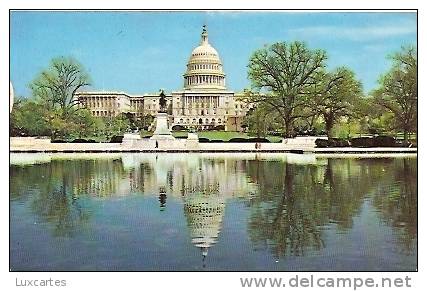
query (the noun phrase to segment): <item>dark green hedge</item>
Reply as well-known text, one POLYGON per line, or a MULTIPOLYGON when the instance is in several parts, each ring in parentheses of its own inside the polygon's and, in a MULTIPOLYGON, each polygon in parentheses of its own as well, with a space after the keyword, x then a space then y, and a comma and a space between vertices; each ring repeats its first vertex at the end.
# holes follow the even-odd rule
POLYGON ((409 146, 409 144, 405 145, 402 143, 396 141, 394 137, 388 136, 376 136, 374 137, 363 137, 353 138, 349 140, 343 139, 331 139, 327 140, 323 139, 318 139, 314 142, 318 148, 341 147, 357 147, 361 148, 368 147, 400 147, 404 146, 405 147, 409 146))

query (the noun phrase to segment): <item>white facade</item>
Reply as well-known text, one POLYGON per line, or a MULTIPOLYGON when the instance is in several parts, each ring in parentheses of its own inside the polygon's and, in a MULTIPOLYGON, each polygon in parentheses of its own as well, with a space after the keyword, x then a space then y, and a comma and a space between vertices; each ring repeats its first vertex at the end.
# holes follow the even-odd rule
MULTIPOLYGON (((200 44, 191 52, 183 78, 183 88, 166 95, 167 105, 169 116, 169 128, 177 125, 188 128, 195 128, 199 130, 211 129, 221 125, 227 130, 240 130, 241 121, 249 108, 242 102, 236 100, 234 92, 227 90, 223 65, 218 53, 209 42, 207 29, 203 27, 200 44)), ((113 92, 109 94, 111 101, 105 99, 108 94, 96 92, 84 92, 75 94, 81 99, 83 105, 90 109, 95 116, 114 116, 126 110, 134 114, 138 118, 147 115, 155 116, 159 109, 159 93, 138 95, 139 96, 113 92), (93 102, 98 97, 103 97, 107 108, 101 102, 93 102)))

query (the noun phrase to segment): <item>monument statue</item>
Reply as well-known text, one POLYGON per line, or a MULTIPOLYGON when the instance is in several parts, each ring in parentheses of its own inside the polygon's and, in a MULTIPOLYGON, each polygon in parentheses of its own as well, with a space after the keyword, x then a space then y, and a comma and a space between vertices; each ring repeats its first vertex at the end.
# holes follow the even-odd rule
POLYGON ((167 105, 166 96, 164 93, 164 90, 160 90, 159 107, 160 105, 159 112, 164 113, 166 113, 167 112, 166 103, 167 105))
POLYGON ((159 109, 157 114, 156 115, 156 127, 152 137, 149 139, 156 140, 156 148, 157 148, 159 143, 157 141, 160 140, 174 140, 175 138, 173 137, 171 132, 168 126, 167 102, 166 96, 163 90, 160 90, 159 99, 159 109))

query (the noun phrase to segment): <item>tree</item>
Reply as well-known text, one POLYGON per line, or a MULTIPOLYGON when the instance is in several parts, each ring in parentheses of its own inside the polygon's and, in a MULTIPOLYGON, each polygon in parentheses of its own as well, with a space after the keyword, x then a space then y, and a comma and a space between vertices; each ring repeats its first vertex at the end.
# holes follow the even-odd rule
POLYGON ((325 128, 328 138, 332 138, 332 129, 335 123, 344 117, 353 117, 357 114, 354 107, 357 102, 357 99, 361 97, 362 91, 362 87, 361 82, 355 79, 355 74, 350 70, 344 67, 341 67, 333 71, 327 73, 322 77, 322 81, 317 95, 313 98, 314 102, 312 109, 314 113, 322 117, 325 123, 325 128))
POLYGON ((390 70, 378 80, 380 85, 378 89, 373 92, 377 103, 393 114, 396 128, 404 132, 404 141, 408 142, 408 133, 416 130, 417 118, 417 99, 418 95, 417 82, 417 52, 416 48, 412 46, 403 47, 401 51, 391 56, 393 64, 390 70))
POLYGON ((256 135, 256 137, 266 137, 270 131, 277 131, 277 125, 274 120, 277 120, 277 113, 273 111, 264 104, 258 104, 256 107, 249 109, 245 117, 244 118, 242 127, 245 127, 250 134, 256 135))
POLYGON ((128 130, 129 130, 131 125, 130 124, 129 120, 125 114, 121 114, 115 117, 111 118, 109 118, 104 120, 105 124, 104 129, 105 130, 104 135, 108 141, 109 140, 114 136, 123 134, 128 130))
POLYGON ((96 122, 96 118, 92 115, 90 111, 86 109, 81 109, 76 112, 72 117, 72 127, 73 129, 71 135, 72 135, 78 138, 89 137, 93 137, 95 134, 97 130, 97 125, 99 125, 100 124, 96 122))
POLYGON ((60 109, 62 117, 66 118, 69 114, 74 112, 73 108, 78 104, 78 100, 74 99, 74 94, 81 88, 90 84, 90 79, 83 66, 74 59, 69 57, 60 57, 52 59, 50 66, 39 74, 29 86, 32 91, 34 97, 39 98, 46 105, 48 109, 60 109))
POLYGON ((136 125, 141 129, 146 130, 148 130, 149 126, 153 123, 154 119, 154 117, 150 114, 148 112, 148 114, 141 116, 141 118, 136 121, 136 125))
POLYGON ((262 49, 257 50, 250 59, 248 67, 248 77, 252 83, 252 87, 263 94, 252 94, 248 100, 253 103, 265 103, 275 109, 284 122, 285 134, 288 138, 292 133, 293 122, 298 118, 303 117, 307 117, 303 111, 307 104, 307 101, 312 94, 313 88, 320 81, 318 76, 323 71, 327 57, 325 51, 321 50, 309 50, 303 42, 294 42, 289 44, 285 42, 281 42, 262 49))
POLYGON ((13 109, 11 113, 10 120, 10 136, 20 136, 24 135, 29 136, 50 135, 50 130, 49 125, 46 119, 46 111, 44 107, 33 100, 25 99, 24 98, 15 100, 13 109))

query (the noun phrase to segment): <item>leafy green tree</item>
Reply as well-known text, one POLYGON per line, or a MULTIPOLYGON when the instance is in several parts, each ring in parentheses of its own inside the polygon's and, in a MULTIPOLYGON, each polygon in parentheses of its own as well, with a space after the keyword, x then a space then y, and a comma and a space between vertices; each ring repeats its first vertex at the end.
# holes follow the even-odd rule
POLYGON ((75 112, 72 117, 71 120, 73 126, 71 135, 75 137, 81 138, 86 137, 92 137, 94 136, 96 131, 97 131, 97 125, 99 125, 100 124, 96 122, 96 118, 92 115, 90 111, 86 109, 82 109, 75 112))
POLYGON ((143 130, 147 130, 149 126, 150 125, 151 125, 154 120, 154 118, 152 115, 148 114, 142 116, 135 121, 135 125, 140 129, 143 130))
POLYGON ((51 138, 52 140, 60 138, 65 140, 69 138, 71 133, 73 132, 73 129, 74 125, 68 120, 63 117, 63 112, 59 109, 51 109, 48 113, 48 121, 51 133, 51 138))
POLYGON ((74 98, 74 94, 81 88, 90 84, 90 78, 81 64, 76 60, 70 57, 60 57, 52 59, 50 66, 42 71, 29 86, 32 91, 33 96, 41 100, 45 104, 48 109, 59 109, 61 113, 62 117, 66 118, 67 116, 75 111, 79 101, 74 98))
POLYGON ((325 50, 310 50, 303 42, 292 42, 293 43, 280 42, 258 50, 251 56, 248 67, 248 75, 253 87, 259 94, 251 94, 248 99, 249 102, 267 104, 276 111, 283 121, 286 137, 292 136, 293 123, 297 118, 306 117, 304 109, 307 105, 307 101, 312 94, 314 86, 319 83, 319 75, 324 69, 327 58, 325 50))
POLYGON ((114 136, 118 135, 122 135, 131 128, 131 125, 128 118, 123 114, 121 114, 117 116, 112 118, 108 118, 104 120, 105 124, 104 131, 104 135, 107 140, 109 140, 114 136))
POLYGON ((317 94, 313 99, 314 103, 312 109, 316 115, 318 115, 322 117, 325 123, 325 128, 328 138, 332 138, 332 129, 334 125, 344 117, 352 117, 356 116, 356 111, 354 107, 357 101, 362 95, 362 86, 360 81, 356 80, 355 75, 352 71, 345 67, 341 67, 333 71, 326 73, 322 77, 322 81, 320 85, 315 84, 320 87, 317 94))
POLYGON ((46 118, 46 111, 45 107, 38 103, 33 100, 27 99, 17 99, 13 107, 10 117, 10 132, 11 136, 31 136, 50 135, 50 130, 49 125, 46 118))
POLYGON ((271 132, 275 131, 279 131, 281 127, 275 120, 277 120, 277 113, 268 108, 265 104, 260 104, 255 107, 250 109, 244 118, 242 127, 246 127, 248 132, 259 137, 265 137, 271 132))
POLYGON ((418 96, 417 79, 417 52, 416 48, 412 46, 403 47, 401 51, 391 56, 393 64, 390 70, 383 76, 379 80, 380 85, 378 89, 373 92, 377 103, 393 114, 395 122, 395 128, 404 132, 404 141, 408 142, 408 133, 415 131, 417 123, 417 100, 418 96))

